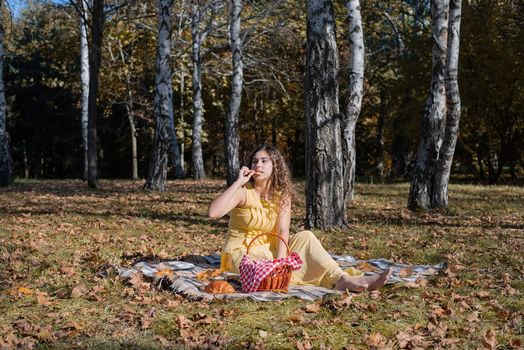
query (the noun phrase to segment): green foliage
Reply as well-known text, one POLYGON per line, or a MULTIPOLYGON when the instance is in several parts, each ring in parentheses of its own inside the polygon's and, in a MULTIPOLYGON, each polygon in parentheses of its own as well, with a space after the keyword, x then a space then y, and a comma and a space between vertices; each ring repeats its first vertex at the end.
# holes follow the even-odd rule
POLYGON ((524 49, 524 21, 521 15, 524 4, 517 2, 511 4, 503 2, 478 1, 464 7, 463 20, 462 54, 460 82, 463 99, 463 120, 460 146, 464 156, 463 167, 473 169, 482 178, 487 177, 490 183, 496 183, 505 166, 509 171, 514 182, 518 173, 516 167, 523 167, 524 107, 524 63, 522 56, 524 49))
POLYGON ((11 135, 13 154, 17 173, 22 175, 26 171, 37 177, 52 177, 79 176, 82 168, 81 158, 80 123, 77 108, 76 92, 79 85, 75 76, 78 66, 75 51, 61 50, 63 46, 77 46, 76 33, 71 31, 72 22, 71 11, 56 5, 44 3, 37 3, 24 12, 22 17, 13 24, 13 30, 7 38, 7 54, 5 58, 6 74, 5 73, 6 90, 9 101, 8 131, 11 135))
MULTIPOLYGON (((79 177, 82 171, 79 114, 79 52, 78 15, 71 7, 38 1, 7 28, 5 77, 9 104, 8 130, 11 134, 17 175, 22 177, 26 170, 31 177, 79 177), (45 164, 43 172, 38 168, 38 162, 45 164), (61 159, 64 167, 51 159, 61 159)), ((524 139, 523 37, 522 2, 463 1, 461 53, 459 74, 462 99, 462 121, 452 176, 494 182, 510 174, 512 182, 522 179, 524 139)), ((419 136, 419 127, 429 88, 431 63, 431 46, 429 22, 429 1, 372 1, 362 1, 362 10, 366 53, 365 94, 357 130, 357 174, 360 178, 372 176, 406 178, 419 136)), ((255 145, 264 142, 276 143, 285 153, 296 176, 304 175, 304 143, 303 88, 306 31, 305 6, 291 1, 280 1, 267 12, 269 2, 246 2, 242 17, 242 28, 246 41, 244 47, 244 88, 240 117, 240 153, 242 160, 255 145)), ((152 139, 156 43, 156 8, 153 2, 143 0, 122 8, 109 16, 105 31, 100 81, 99 109, 104 117, 99 122, 101 177, 130 177, 131 145, 127 106, 131 107, 136 120, 140 177, 146 175, 152 139)), ((202 45, 202 76, 204 111, 203 155, 208 174, 222 177, 224 164, 224 123, 228 108, 231 65, 227 29, 228 17, 227 8, 221 7, 212 20, 210 10, 203 13, 200 31, 212 28, 202 45)), ((191 155, 192 94, 191 75, 191 10, 187 2, 176 1, 174 6, 173 55, 173 104, 178 135, 184 146, 186 161, 191 155)), ((352 54, 348 50, 345 3, 335 2, 337 40, 340 53, 340 101, 344 107, 348 83, 347 67, 352 54)))

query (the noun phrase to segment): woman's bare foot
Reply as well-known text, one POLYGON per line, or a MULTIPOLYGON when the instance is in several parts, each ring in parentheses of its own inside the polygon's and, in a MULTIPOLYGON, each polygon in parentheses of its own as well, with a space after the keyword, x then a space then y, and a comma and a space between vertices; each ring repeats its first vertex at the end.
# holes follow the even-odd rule
POLYGON ((345 274, 336 282, 335 289, 343 291, 349 290, 351 292, 361 292, 366 291, 369 285, 362 277, 353 277, 345 274))
POLYGON ((367 290, 372 291, 376 290, 384 286, 390 277, 392 273, 392 269, 388 269, 382 272, 371 276, 353 277, 345 274, 336 282, 335 289, 344 291, 348 290, 351 292, 362 292, 367 290))
POLYGON ((369 285, 367 290, 372 291, 380 289, 381 287, 385 285, 391 276, 393 271, 391 269, 387 269, 378 274, 376 274, 372 276, 365 276, 374 279, 367 282, 369 285))

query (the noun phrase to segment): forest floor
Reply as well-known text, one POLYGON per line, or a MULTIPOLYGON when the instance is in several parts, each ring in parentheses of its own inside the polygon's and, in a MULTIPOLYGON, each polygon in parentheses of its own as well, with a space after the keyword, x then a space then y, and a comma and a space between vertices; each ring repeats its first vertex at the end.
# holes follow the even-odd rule
MULTIPOLYGON (((147 283, 128 285, 114 275, 102 278, 97 274, 110 264, 129 265, 136 257, 176 258, 186 254, 210 254, 220 250, 227 227, 227 218, 216 221, 206 218, 207 204, 225 185, 219 180, 169 182, 169 192, 149 193, 141 190, 142 182, 122 181, 101 181, 101 190, 90 190, 80 181, 62 181, 18 181, 14 186, 0 190, 0 348, 68 349, 72 348, 131 349, 189 348, 330 349, 389 349, 406 348, 508 349, 524 347, 524 187, 456 185, 450 186, 450 208, 429 214, 413 213, 405 208, 408 184, 358 185, 356 198, 348 210, 350 224, 346 228, 314 232, 331 252, 363 258, 380 257, 408 263, 425 264, 448 262, 448 268, 443 275, 418 283, 387 286, 379 292, 332 296, 314 303, 295 299, 276 303, 251 301, 189 302, 174 294, 156 289, 147 283)), ((305 198, 299 198, 293 212, 292 233, 304 227, 305 198)))

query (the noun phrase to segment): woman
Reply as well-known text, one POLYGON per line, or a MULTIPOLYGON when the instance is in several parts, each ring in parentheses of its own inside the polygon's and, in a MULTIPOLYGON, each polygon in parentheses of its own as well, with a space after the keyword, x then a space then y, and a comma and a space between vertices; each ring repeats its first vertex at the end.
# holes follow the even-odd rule
MULTIPOLYGON (((293 196, 290 172, 282 155, 276 148, 270 145, 262 145, 255 149, 250 156, 250 167, 241 167, 237 181, 210 203, 208 210, 209 217, 218 219, 230 212, 228 235, 221 253, 228 261, 223 262, 231 272, 238 272, 239 265, 248 245, 254 237, 261 233, 270 232, 278 235, 289 244, 290 250, 298 253, 303 262, 302 268, 292 273, 291 284, 313 285, 355 292, 378 289, 386 283, 391 273, 389 270, 372 276, 353 277, 344 272, 326 251, 311 231, 302 231, 294 235, 289 235, 291 215, 291 203, 293 196)), ((287 248, 281 240, 273 236, 262 236, 250 247, 250 257, 255 260, 286 257, 287 248)))

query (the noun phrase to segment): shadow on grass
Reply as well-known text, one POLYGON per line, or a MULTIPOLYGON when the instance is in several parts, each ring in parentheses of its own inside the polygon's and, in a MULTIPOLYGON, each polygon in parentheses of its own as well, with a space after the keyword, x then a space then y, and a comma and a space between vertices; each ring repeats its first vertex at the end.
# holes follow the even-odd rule
POLYGON ((167 190, 162 192, 149 191, 143 190, 144 181, 138 180, 134 181, 130 180, 101 180, 98 189, 91 189, 85 183, 80 180, 22 180, 24 181, 15 182, 12 186, 0 188, 0 193, 27 193, 43 195, 53 195, 67 197, 77 195, 93 195, 103 197, 120 194, 163 194, 180 193, 201 194, 218 193, 225 189, 224 185, 219 184, 217 180, 196 181, 190 180, 180 180, 168 181, 167 190))
POLYGON ((510 223, 506 222, 486 223, 456 222, 450 222, 445 219, 453 218, 456 216, 445 216, 443 221, 442 217, 431 219, 425 219, 414 217, 409 218, 403 217, 389 216, 379 212, 369 211, 363 214, 359 213, 354 216, 359 224, 383 224, 388 225, 413 227, 418 226, 424 226, 428 227, 433 226, 437 227, 460 228, 474 228, 491 229, 498 228, 507 229, 524 230, 524 223, 510 223))
POLYGON ((177 221, 181 221, 189 225, 208 225, 219 226, 221 222, 201 214, 193 212, 186 215, 174 214, 157 212, 149 210, 139 210, 136 212, 128 212, 110 211, 94 212, 74 210, 70 210, 62 211, 54 209, 41 209, 37 210, 29 209, 14 209, 0 208, 0 214, 13 215, 13 216, 24 215, 38 216, 41 215, 62 215, 64 214, 95 218, 109 218, 113 219, 134 217, 135 218, 145 218, 153 220, 168 221, 168 222, 177 221))

